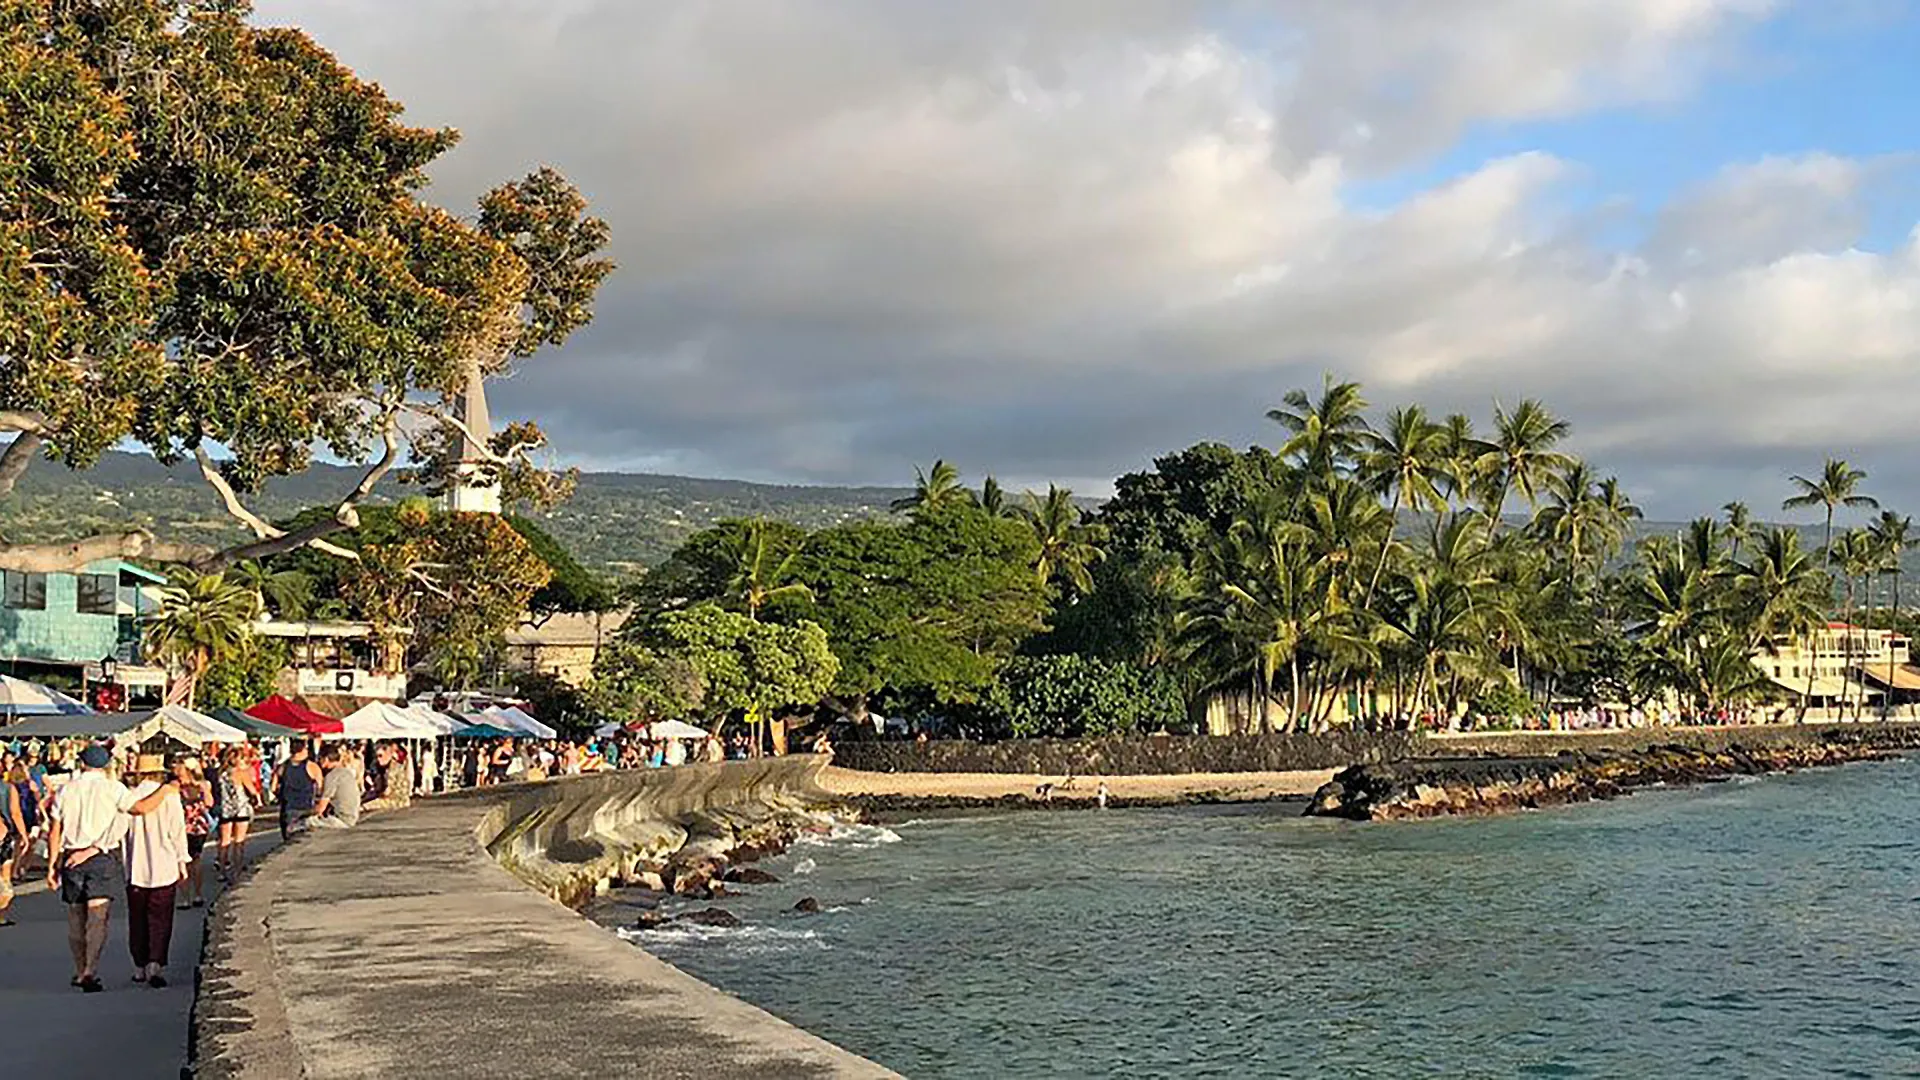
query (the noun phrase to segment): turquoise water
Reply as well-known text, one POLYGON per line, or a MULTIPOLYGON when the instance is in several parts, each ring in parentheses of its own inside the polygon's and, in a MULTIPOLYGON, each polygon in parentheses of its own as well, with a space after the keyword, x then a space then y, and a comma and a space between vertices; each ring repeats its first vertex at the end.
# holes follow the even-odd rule
POLYGON ((1619 802, 1491 819, 1367 825, 1300 820, 1292 807, 1018 814, 855 829, 767 864, 784 881, 720 903, 750 921, 742 930, 643 932, 635 940, 685 969, 833 1041, 914 1077, 1251 1077, 1324 1076, 1779 1077, 1920 1075, 1920 763, 1899 761, 1640 795, 1619 802), (805 894, 831 910, 811 919, 782 913, 805 894))

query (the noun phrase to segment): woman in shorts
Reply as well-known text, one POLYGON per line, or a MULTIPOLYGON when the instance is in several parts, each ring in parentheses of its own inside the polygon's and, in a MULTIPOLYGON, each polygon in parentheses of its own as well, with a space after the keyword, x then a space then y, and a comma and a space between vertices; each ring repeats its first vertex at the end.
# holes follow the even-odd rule
POLYGON ((217 778, 218 820, 217 863, 224 878, 231 881, 245 867, 245 847, 252 819, 261 797, 258 772, 249 759, 244 747, 232 747, 227 752, 217 778))

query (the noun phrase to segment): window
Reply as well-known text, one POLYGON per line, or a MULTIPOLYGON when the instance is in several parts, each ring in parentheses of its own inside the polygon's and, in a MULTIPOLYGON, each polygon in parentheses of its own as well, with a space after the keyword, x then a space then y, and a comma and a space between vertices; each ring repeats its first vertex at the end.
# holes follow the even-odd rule
POLYGON ((76 609, 80 614, 111 615, 117 614, 117 576, 110 574, 83 574, 78 577, 76 609))
POLYGON ((42 573, 25 573, 14 571, 4 571, 4 606, 11 609, 44 610, 46 605, 46 575, 42 573))

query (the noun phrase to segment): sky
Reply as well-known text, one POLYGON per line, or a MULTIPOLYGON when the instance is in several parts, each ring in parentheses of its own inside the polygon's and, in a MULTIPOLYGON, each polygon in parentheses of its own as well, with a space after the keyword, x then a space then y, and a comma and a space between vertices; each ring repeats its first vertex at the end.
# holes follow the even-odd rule
POLYGON ((1195 441, 1279 444, 1266 410, 1327 374, 1360 381, 1378 412, 1410 401, 1487 420, 1495 403, 1538 397, 1574 426, 1570 447, 1624 482, 1652 517, 1692 517, 1736 498, 1776 508, 1791 475, 1839 455, 1868 470, 1867 491, 1920 511, 1920 80, 1920 0, 727 0, 260 0, 258 22, 297 25, 406 104, 409 122, 459 128, 463 143, 435 166, 431 199, 463 209, 484 189, 550 163, 577 182, 612 228, 618 270, 600 291, 594 325, 489 389, 495 415, 541 421, 562 460, 587 466, 783 482, 904 484, 936 457, 1017 488, 1059 481, 1089 495, 1195 441))

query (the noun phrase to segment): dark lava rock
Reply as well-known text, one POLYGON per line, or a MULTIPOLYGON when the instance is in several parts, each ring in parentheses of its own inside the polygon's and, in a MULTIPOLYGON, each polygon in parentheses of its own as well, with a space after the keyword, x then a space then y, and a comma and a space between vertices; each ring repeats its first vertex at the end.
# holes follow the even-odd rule
POLYGON ((791 910, 796 913, 809 915, 820 913, 821 909, 817 900, 812 897, 804 897, 791 910))
POLYGON ((644 930, 657 928, 673 921, 672 917, 657 911, 642 911, 634 922, 635 928, 644 930))
POLYGON ((735 867, 724 874, 723 881, 745 885, 769 885, 778 883, 779 879, 771 873, 754 867, 735 867))
POLYGON ((736 916, 724 909, 712 907, 684 914, 679 917, 680 922, 713 927, 736 928, 742 925, 742 921, 736 916))

